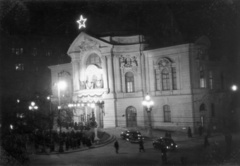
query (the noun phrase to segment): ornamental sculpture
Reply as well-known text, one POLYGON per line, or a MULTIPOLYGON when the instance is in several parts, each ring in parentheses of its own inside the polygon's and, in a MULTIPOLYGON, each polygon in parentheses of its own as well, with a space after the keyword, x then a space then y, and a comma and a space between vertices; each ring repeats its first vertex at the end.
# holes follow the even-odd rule
POLYGON ((125 67, 129 68, 127 67, 134 67, 138 66, 138 62, 136 56, 130 57, 131 56, 125 57, 124 58, 122 54, 120 58, 119 57, 120 65, 121 68, 125 67))
POLYGON ((87 38, 85 38, 84 41, 81 42, 79 46, 80 51, 82 52, 94 49, 99 49, 99 44, 95 41, 91 39, 87 38))

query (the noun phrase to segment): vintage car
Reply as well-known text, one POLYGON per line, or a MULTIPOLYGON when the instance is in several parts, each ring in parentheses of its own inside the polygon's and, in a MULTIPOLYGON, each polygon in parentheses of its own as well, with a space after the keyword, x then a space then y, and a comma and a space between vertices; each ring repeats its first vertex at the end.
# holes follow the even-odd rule
POLYGON ((177 149, 178 146, 177 145, 172 138, 164 137, 160 137, 153 141, 153 143, 152 143, 154 148, 157 149, 162 150, 160 149, 164 148, 168 150, 173 150, 177 149))
POLYGON ((139 142, 139 140, 144 139, 144 138, 139 131, 135 130, 125 130, 127 131, 123 131, 120 135, 121 138, 126 140, 130 142, 139 142))

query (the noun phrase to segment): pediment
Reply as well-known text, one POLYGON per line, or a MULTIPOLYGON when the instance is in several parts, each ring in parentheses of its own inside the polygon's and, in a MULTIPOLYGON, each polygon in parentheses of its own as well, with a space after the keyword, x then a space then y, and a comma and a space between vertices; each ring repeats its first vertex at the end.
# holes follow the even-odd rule
POLYGON ((83 32, 81 32, 76 38, 73 42, 69 48, 67 52, 68 55, 71 55, 73 53, 78 53, 86 51, 96 49, 94 50, 99 50, 112 47, 112 45, 108 43, 96 38, 89 35, 83 32))

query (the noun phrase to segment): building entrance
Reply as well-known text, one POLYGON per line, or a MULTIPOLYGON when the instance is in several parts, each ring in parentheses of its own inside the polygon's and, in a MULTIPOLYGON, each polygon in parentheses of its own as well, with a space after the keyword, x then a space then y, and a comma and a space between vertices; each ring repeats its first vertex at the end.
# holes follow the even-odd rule
POLYGON ((126 111, 126 126, 129 127, 137 127, 137 118, 136 120, 137 115, 136 108, 131 106, 127 108, 126 111))

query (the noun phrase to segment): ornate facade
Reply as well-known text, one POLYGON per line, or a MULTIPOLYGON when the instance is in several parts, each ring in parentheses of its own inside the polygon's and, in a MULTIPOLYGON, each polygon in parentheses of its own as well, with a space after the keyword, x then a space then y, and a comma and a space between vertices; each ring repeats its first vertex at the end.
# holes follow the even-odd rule
POLYGON ((151 112, 151 121, 153 128, 161 128, 179 130, 189 127, 195 130, 200 124, 207 128, 212 127, 217 128, 218 123, 223 115, 223 111, 228 106, 223 102, 228 100, 228 96, 225 92, 225 88, 228 80, 224 66, 221 62, 210 62, 208 56, 208 51, 210 44, 201 40, 193 44, 185 44, 168 47, 149 50, 144 37, 140 35, 123 37, 105 37, 97 39, 83 32, 78 35, 71 45, 67 53, 71 58, 71 63, 53 66, 49 66, 52 74, 53 94, 56 100, 60 98, 61 102, 70 103, 75 103, 73 109, 75 122, 85 122, 95 115, 99 127, 145 127, 148 122, 147 114, 142 104, 144 98, 148 93, 155 103, 151 112), (63 79, 68 80, 68 90, 58 92, 54 87, 55 83, 63 79), (58 73, 69 73, 64 75, 58 73), (94 106, 90 105, 94 102, 94 106))

